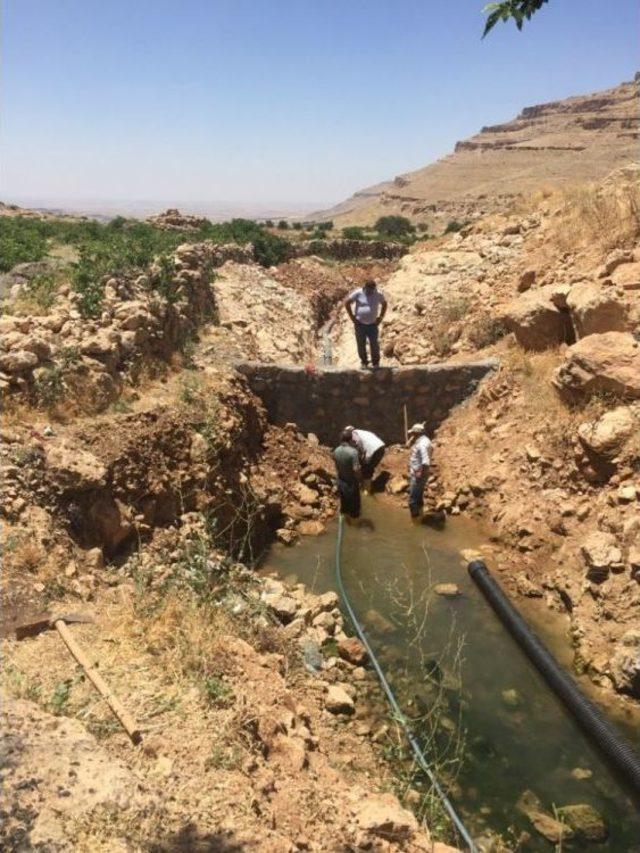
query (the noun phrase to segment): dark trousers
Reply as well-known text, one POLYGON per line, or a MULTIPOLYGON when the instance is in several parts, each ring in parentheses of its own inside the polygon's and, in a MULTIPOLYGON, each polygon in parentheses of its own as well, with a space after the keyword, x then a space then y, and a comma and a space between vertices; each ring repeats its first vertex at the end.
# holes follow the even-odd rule
POLYGON ((360 486, 358 481, 347 481, 337 478, 337 488, 340 498, 340 512, 352 518, 359 518, 361 510, 360 486))
POLYGON ((378 366, 380 361, 380 351, 378 338, 379 334, 378 326, 374 323, 370 324, 365 324, 356 320, 354 325, 358 354, 362 365, 368 365, 367 340, 369 341, 371 356, 371 361, 374 366, 378 366))
POLYGON ((372 480, 375 469, 382 459, 386 448, 382 445, 371 455, 370 459, 361 464, 361 469, 363 480, 372 480))
POLYGON ((424 503, 424 493, 428 477, 428 471, 424 476, 420 477, 410 476, 409 503, 410 513, 412 517, 418 517, 421 515, 424 503))

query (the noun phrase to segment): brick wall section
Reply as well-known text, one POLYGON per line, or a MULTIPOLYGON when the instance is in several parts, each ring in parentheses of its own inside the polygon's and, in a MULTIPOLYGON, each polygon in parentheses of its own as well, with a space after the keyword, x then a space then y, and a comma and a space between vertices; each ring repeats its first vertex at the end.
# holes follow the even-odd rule
POLYGON ((374 431, 388 444, 404 441, 404 419, 403 408, 406 403, 409 423, 424 420, 431 435, 454 407, 474 392, 482 378, 497 368, 495 359, 472 363, 382 368, 376 371, 346 370, 335 368, 317 368, 314 373, 298 367, 245 362, 237 366, 238 371, 245 376, 252 391, 262 399, 270 422, 281 425, 291 421, 304 433, 314 432, 322 442, 331 446, 336 444, 340 429, 349 424, 374 431))

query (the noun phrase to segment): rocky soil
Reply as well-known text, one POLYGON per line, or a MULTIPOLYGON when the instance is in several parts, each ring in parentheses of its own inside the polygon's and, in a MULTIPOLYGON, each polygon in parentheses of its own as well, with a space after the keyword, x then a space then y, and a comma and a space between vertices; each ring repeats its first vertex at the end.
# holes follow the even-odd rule
POLYGON ((113 689, 134 713, 143 732, 142 746, 134 749, 74 665, 55 632, 5 644, 5 698, 3 705, 4 804, 1 835, 6 849, 88 850, 256 849, 274 851, 348 849, 449 851, 453 848, 431 843, 428 833, 393 794, 388 768, 376 755, 369 738, 381 724, 372 677, 363 667, 364 649, 344 633, 335 595, 313 596, 301 585, 289 589, 270 579, 262 580, 209 545, 199 514, 192 513, 175 528, 158 533, 150 547, 119 567, 100 573, 106 585, 90 608, 97 620, 89 626, 73 626, 74 635, 94 655, 113 689), (193 585, 193 574, 206 568, 195 556, 207 542, 207 591, 193 585))

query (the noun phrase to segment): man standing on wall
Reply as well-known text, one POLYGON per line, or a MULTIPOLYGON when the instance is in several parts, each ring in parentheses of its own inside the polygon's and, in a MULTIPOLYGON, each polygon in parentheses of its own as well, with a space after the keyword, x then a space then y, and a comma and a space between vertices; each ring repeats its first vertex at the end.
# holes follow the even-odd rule
POLYGON ((367 339, 370 347, 372 367, 378 368, 380 360, 380 350, 378 338, 378 327, 382 321, 387 311, 387 303, 385 297, 377 288, 377 283, 372 279, 365 283, 363 287, 353 291, 347 298, 344 303, 347 312, 354 326, 357 348, 362 368, 368 367, 369 359, 367 349, 367 339))
POLYGON ((364 492, 371 494, 371 484, 376 468, 382 459, 386 449, 383 441, 374 433, 363 429, 346 426, 345 432, 351 432, 351 441, 358 452, 361 468, 364 492))
POLYGON ((359 517, 361 509, 360 490, 361 473, 358 452, 351 442, 351 431, 343 430, 339 446, 335 449, 333 454, 337 475, 337 487, 340 498, 340 512, 348 522, 359 517))
POLYGON ((409 467, 410 490, 409 495, 409 509, 413 521, 417 523, 421 521, 424 502, 424 492, 429 474, 433 444, 425 433, 424 424, 416 423, 408 430, 408 444, 411 449, 409 467))

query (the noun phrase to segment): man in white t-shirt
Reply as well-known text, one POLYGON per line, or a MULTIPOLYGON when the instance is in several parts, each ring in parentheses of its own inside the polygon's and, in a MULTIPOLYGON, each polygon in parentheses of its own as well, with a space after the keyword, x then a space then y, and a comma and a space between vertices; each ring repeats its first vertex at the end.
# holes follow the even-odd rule
POLYGON ((344 431, 351 434, 351 442, 358 452, 364 491, 370 493, 371 491, 371 484, 376 468, 382 459, 386 448, 384 443, 375 433, 359 428, 355 428, 352 426, 347 426, 344 431))
POLYGON ((411 448, 409 464, 409 478, 410 482, 409 497, 409 508, 412 519, 417 522, 421 521, 424 499, 424 492, 429 474, 433 445, 425 432, 425 425, 417 422, 408 431, 408 443, 411 448))
POLYGON ((380 351, 378 337, 378 327, 382 321, 387 310, 387 303, 383 294, 378 290, 375 280, 371 279, 362 287, 349 294, 344 303, 347 312, 354 326, 357 347, 361 365, 365 369, 368 365, 367 339, 371 353, 371 363, 374 368, 379 367, 380 357, 380 351))

